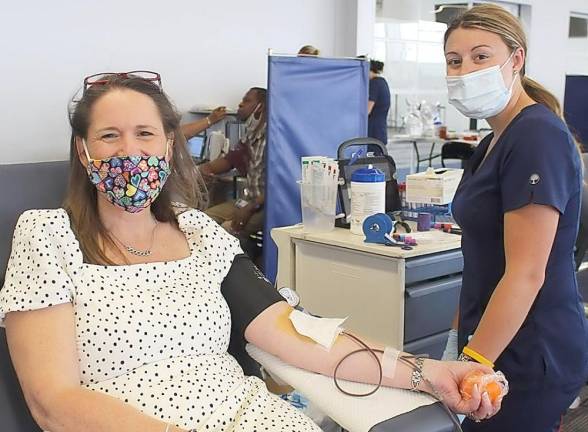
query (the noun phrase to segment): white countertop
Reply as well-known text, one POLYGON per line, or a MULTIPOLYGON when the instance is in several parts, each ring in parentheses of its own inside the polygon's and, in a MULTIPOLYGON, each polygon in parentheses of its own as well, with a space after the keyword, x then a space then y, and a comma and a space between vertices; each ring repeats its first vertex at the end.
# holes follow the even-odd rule
POLYGON ((408 258, 461 248, 461 236, 442 232, 438 230, 432 230, 425 233, 413 233, 418 245, 414 246, 412 250, 404 250, 399 247, 388 246, 370 243, 365 243, 363 235, 353 235, 349 229, 341 228, 335 228, 331 231, 327 232, 306 232, 301 224, 287 227, 275 228, 272 231, 272 237, 277 241, 285 236, 296 239, 331 245, 365 252, 375 254, 397 258, 408 258))

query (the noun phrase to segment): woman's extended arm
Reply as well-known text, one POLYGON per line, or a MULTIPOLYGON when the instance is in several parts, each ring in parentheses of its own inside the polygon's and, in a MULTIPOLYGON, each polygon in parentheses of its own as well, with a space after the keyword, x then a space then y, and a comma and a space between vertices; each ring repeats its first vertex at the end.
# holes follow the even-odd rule
MULTIPOLYGON (((292 309, 286 302, 278 302, 269 307, 250 323, 245 332, 245 337, 248 341, 277 356, 284 361, 297 367, 332 377, 336 365, 345 355, 361 347, 355 342, 342 335, 338 336, 332 348, 328 351, 307 337, 298 334, 288 317, 292 309)), ((468 413, 475 412, 477 417, 483 418, 497 411, 500 405, 493 408, 486 395, 482 400, 479 394, 467 402, 463 400, 458 391, 458 384, 466 373, 474 369, 481 369, 490 373, 490 368, 471 363, 457 362, 449 363, 426 360, 423 369, 424 375, 434 383, 437 392, 441 394, 449 407, 458 412, 468 413)), ((352 381, 370 383, 378 383, 378 368, 371 354, 366 352, 349 357, 340 367, 338 377, 352 381)), ((407 389, 411 387, 412 368, 398 361, 394 378, 384 377, 383 385, 407 389)), ((383 345, 364 340, 373 349, 384 349, 383 345)), ((423 381, 418 389, 431 393, 433 392, 423 381)), ((380 361, 382 356, 378 354, 380 361)))

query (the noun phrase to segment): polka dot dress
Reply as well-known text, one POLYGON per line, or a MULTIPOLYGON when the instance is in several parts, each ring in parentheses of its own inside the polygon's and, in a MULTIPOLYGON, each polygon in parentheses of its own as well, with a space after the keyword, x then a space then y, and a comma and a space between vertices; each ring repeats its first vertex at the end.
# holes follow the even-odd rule
POLYGON ((189 243, 191 252, 189 257, 175 261, 117 266, 105 266, 85 264, 78 243, 71 229, 67 213, 63 210, 28 210, 20 218, 16 228, 4 287, 0 292, 0 325, 8 311, 32 310, 70 302, 75 310, 76 335, 82 386, 117 397, 147 414, 187 429, 194 428, 205 431, 321 431, 314 423, 290 405, 268 392, 263 382, 255 377, 246 377, 237 362, 227 353, 231 323, 229 308, 220 291, 220 284, 228 272, 235 254, 242 253, 236 240, 203 213, 192 209, 178 216, 179 224, 189 243))

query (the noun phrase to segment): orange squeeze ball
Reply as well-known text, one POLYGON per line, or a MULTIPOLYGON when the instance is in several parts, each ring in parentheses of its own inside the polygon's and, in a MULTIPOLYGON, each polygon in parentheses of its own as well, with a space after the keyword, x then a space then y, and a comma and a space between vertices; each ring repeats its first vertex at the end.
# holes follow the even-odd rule
POLYGON ((472 371, 465 376, 460 385, 460 392, 465 400, 471 399, 473 395, 474 385, 477 384, 481 394, 487 391, 490 401, 494 404, 498 398, 505 395, 508 390, 508 385, 502 373, 488 374, 478 370, 479 371, 472 371))

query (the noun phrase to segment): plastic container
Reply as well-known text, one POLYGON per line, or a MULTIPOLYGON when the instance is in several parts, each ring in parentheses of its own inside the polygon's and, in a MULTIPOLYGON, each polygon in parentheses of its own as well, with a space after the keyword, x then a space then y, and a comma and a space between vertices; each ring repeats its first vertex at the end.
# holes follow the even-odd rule
POLYGON ((361 168, 355 171, 351 177, 351 233, 359 235, 363 235, 363 223, 366 218, 375 214, 385 212, 385 175, 381 170, 376 169, 369 165, 368 168, 361 168))
POLYGON ((399 183, 398 186, 399 193, 401 205, 402 210, 403 209, 407 206, 406 197, 406 183, 399 183))
POLYGON ((207 136, 207 141, 205 157, 209 160, 214 160, 220 157, 224 153, 228 152, 227 139, 222 131, 213 131, 207 136))
POLYGON ((298 182, 301 190, 301 199, 302 221, 305 231, 310 232, 326 232, 333 229, 335 220, 337 183, 318 184, 298 182))
POLYGON ((418 213, 417 226, 417 231, 429 231, 431 227, 432 219, 432 214, 427 212, 420 212, 422 213, 418 213))

